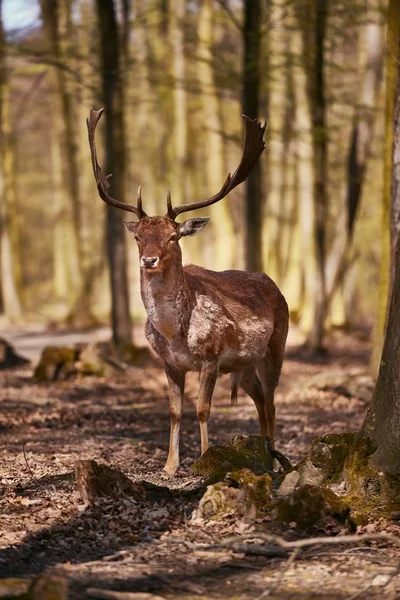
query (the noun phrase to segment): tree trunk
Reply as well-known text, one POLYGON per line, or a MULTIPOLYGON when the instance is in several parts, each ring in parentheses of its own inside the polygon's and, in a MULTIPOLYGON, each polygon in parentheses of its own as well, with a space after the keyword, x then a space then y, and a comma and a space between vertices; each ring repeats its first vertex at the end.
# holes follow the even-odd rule
POLYGON ((383 52, 383 29, 381 23, 368 22, 364 27, 366 48, 367 52, 360 97, 355 109, 354 118, 347 161, 347 178, 344 189, 342 206, 338 219, 337 231, 327 260, 326 271, 327 305, 331 302, 347 266, 348 253, 352 242, 353 234, 363 189, 367 166, 372 146, 373 131, 377 109, 377 102, 382 76, 383 52))
MULTIPOLYGON (((259 67, 261 24, 261 0, 244 0, 244 20, 243 35, 244 53, 243 76, 242 107, 243 113, 251 118, 258 118, 259 106, 259 94, 260 80, 259 67)), ((246 237, 246 269, 252 271, 262 271, 262 201, 261 178, 261 165, 259 160, 245 182, 245 215, 246 237)))
POLYGON ((172 69, 174 84, 174 150, 173 179, 173 187, 172 196, 174 203, 178 205, 184 203, 186 188, 185 181, 186 177, 187 155, 187 96, 185 88, 185 62, 184 39, 184 21, 186 6, 185 0, 172 0, 170 4, 170 36, 173 58, 173 65, 172 69))
POLYGON ((384 147, 384 174, 382 208, 381 235, 381 262, 377 316, 373 338, 374 342, 370 368, 375 376, 378 371, 385 333, 389 296, 391 267, 390 263, 393 258, 392 246, 390 239, 391 217, 391 195, 393 148, 393 126, 398 70, 397 65, 399 58, 400 12, 400 5, 398 0, 390 0, 388 10, 388 18, 386 64, 385 124, 384 147))
MULTIPOLYGON (((327 143, 326 120, 325 82, 324 73, 324 49, 326 32, 327 0, 314 0, 314 30, 312 34, 314 38, 310 65, 308 65, 308 90, 312 127, 313 160, 314 170, 313 196, 314 200, 314 232, 316 256, 315 303, 315 312, 312 327, 307 339, 306 344, 311 352, 321 352, 324 333, 324 326, 326 314, 325 254, 327 211, 327 143)), ((307 32, 308 28, 304 26, 304 48, 309 42, 307 32)))
MULTIPOLYGON (((221 186, 226 177, 226 170, 224 156, 224 151, 218 94, 214 78, 213 65, 213 36, 214 20, 212 0, 203 0, 200 9, 198 23, 198 77, 201 95, 203 129, 205 137, 205 164, 206 188, 202 190, 205 197, 213 195, 221 186)), ((233 253, 234 236, 232 220, 229 207, 229 202, 227 200, 214 205, 212 222, 214 235, 213 268, 217 270, 234 268, 233 253)))
POLYGON ((395 273, 393 290, 388 317, 388 323, 378 378, 372 402, 361 430, 361 436, 367 436, 372 442, 374 449, 370 462, 378 469, 389 475, 399 477, 400 469, 400 372, 399 368, 400 362, 400 235, 397 240, 397 249, 395 257, 395 273))
MULTIPOLYGON (((105 172, 113 174, 111 185, 111 194, 120 200, 125 202, 125 144, 123 110, 123 84, 121 80, 120 65, 120 43, 114 3, 113 0, 97 0, 97 11, 100 33, 101 72, 104 104, 106 115, 105 125, 106 129, 105 136, 106 160, 105 172)), ((132 342, 132 324, 129 312, 129 296, 127 272, 126 247, 126 241, 121 218, 121 212, 113 207, 107 205, 107 248, 110 272, 112 305, 112 320, 113 342, 119 347, 132 342)))
POLYGON ((10 180, 13 176, 13 163, 11 139, 9 91, 7 77, 7 70, 5 50, 5 40, 2 19, 2 4, 0 0, 0 244, 1 304, 6 317, 12 321, 20 320, 21 310, 17 287, 17 279, 14 265, 12 228, 13 224, 12 210, 16 207, 12 205, 14 186, 14 182, 10 180))

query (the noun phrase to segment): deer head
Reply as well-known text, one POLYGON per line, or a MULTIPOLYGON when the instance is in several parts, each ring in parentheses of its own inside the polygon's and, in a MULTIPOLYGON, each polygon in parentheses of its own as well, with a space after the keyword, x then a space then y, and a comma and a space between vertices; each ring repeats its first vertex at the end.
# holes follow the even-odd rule
POLYGON ((266 127, 244 115, 245 125, 245 138, 242 158, 240 163, 233 175, 229 174, 222 187, 215 195, 203 201, 172 207, 170 191, 167 195, 167 213, 163 216, 150 217, 144 212, 142 205, 141 186, 138 189, 136 206, 119 201, 111 197, 108 193, 110 175, 104 176, 98 163, 95 142, 95 129, 105 109, 95 111, 92 107, 87 123, 89 142, 95 179, 100 197, 109 205, 134 213, 139 220, 135 222, 123 222, 126 227, 134 236, 138 245, 141 269, 155 272, 164 270, 173 261, 182 258, 179 243, 181 237, 195 235, 201 231, 209 221, 209 217, 193 218, 181 223, 176 223, 177 216, 182 213, 206 207, 219 201, 246 179, 265 147, 263 137, 266 127))

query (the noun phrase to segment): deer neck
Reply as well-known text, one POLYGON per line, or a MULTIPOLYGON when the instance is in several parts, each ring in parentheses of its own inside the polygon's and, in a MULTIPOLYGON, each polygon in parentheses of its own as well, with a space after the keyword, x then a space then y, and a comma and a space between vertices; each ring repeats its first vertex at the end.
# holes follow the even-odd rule
POLYGON ((148 317, 152 324, 165 338, 170 339, 177 338, 184 335, 186 322, 190 316, 188 311, 190 300, 190 292, 188 283, 184 273, 182 263, 178 265, 172 265, 161 272, 151 273, 141 271, 141 295, 148 317))

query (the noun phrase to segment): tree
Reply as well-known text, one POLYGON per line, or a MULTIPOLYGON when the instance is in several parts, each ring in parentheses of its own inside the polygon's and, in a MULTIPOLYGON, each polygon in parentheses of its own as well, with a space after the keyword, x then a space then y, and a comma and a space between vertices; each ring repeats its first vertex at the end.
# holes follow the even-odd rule
POLYGON ((377 112, 377 101, 382 77, 383 57, 383 29, 382 24, 373 20, 371 11, 371 19, 363 26, 366 49, 365 65, 360 88, 360 97, 355 106, 348 153, 346 160, 346 180, 343 185, 342 204, 337 221, 337 229, 326 263, 326 276, 327 310, 342 278, 349 259, 349 252, 351 245, 362 196, 369 158, 371 153, 374 128, 377 112))
POLYGON ((57 222, 54 229, 55 245, 55 283, 59 291, 63 270, 62 261, 68 256, 70 264, 70 299, 71 309, 67 319, 70 324, 91 325, 94 321, 91 313, 90 302, 91 273, 84 250, 82 224, 82 182, 79 149, 79 140, 77 128, 78 112, 76 93, 70 72, 75 65, 73 60, 75 53, 72 20, 72 3, 59 0, 41 0, 42 16, 55 66, 54 86, 57 91, 53 99, 52 136, 52 161, 54 170, 53 183, 56 194, 56 211, 55 218, 57 222), (68 236, 68 249, 67 254, 61 252, 60 234, 68 236), (58 143, 60 148, 55 148, 58 143))
MULTIPOLYGON (((398 76, 392 126, 393 136, 391 181, 392 226, 392 231, 395 249, 393 253, 393 283, 390 291, 389 308, 385 338, 378 377, 372 400, 365 419, 347 462, 348 471, 352 474, 350 482, 356 491, 369 480, 374 482, 374 493, 380 496, 382 502, 396 499, 400 490, 400 381, 400 262, 399 210, 400 204, 399 166, 395 159, 398 155, 400 146, 400 85, 398 76)), ((397 75, 400 75, 400 66, 396 66, 397 75)), ((393 13, 389 12, 389 27, 393 13)), ((396 17, 400 17, 399 11, 396 17)))
POLYGON ((12 144, 9 87, 6 59, 5 40, 2 18, 2 4, 0 0, 0 201, 0 246, 1 302, 3 311, 9 320, 18 320, 21 316, 21 309, 17 286, 17 279, 14 265, 13 246, 13 238, 12 231, 15 226, 15 211, 13 149, 12 144))
POLYGON ((326 293, 325 270, 326 248, 326 230, 328 201, 327 194, 327 157, 328 145, 326 117, 326 105, 325 66, 324 62, 326 29, 328 5, 327 0, 313 0, 300 8, 302 24, 304 57, 304 65, 307 75, 308 101, 312 124, 314 220, 313 232, 315 243, 315 257, 316 261, 314 318, 306 343, 311 352, 319 352, 322 348, 326 310, 326 293), (310 22, 313 27, 310 37, 310 22))
MULTIPOLYGON (((197 50, 198 66, 197 70, 202 102, 202 108, 201 112, 205 137, 205 170, 206 188, 201 191, 205 196, 214 194, 220 187, 226 176, 226 171, 220 111, 220 104, 213 69, 213 52, 214 18, 212 0, 202 0, 199 12, 198 23, 198 46, 197 50)), ((215 250, 215 270, 234 267, 233 254, 234 233, 228 200, 217 204, 213 209, 213 223, 215 227, 215 250)))
MULTIPOLYGON (((113 0, 97 0, 96 6, 100 33, 100 45, 102 92, 106 117, 105 145, 106 151, 105 172, 113 174, 111 185, 111 194, 121 201, 125 201, 125 174, 126 170, 125 159, 124 98, 124 92, 121 71, 121 42, 114 4, 113 0)), ((107 204, 107 250, 110 273, 112 308, 112 321, 113 341, 120 349, 123 345, 131 343, 132 337, 132 323, 129 312, 129 295, 127 271, 126 242, 120 211, 107 204)))
POLYGON ((395 243, 394 234, 396 230, 396 218, 391 217, 392 206, 396 212, 394 197, 391 193, 393 166, 393 123, 395 115, 395 106, 396 90, 398 83, 398 72, 397 63, 399 59, 400 13, 400 6, 397 0, 390 0, 388 10, 387 57, 386 76, 385 111, 385 138, 384 161, 384 190, 382 202, 381 239, 381 259, 379 292, 377 317, 374 334, 374 344, 370 367, 375 375, 378 371, 379 364, 384 337, 387 319, 388 302, 390 298, 391 279, 393 281, 393 262, 395 243))
MULTIPOLYGON (((244 7, 243 46, 244 44, 243 65, 242 112, 251 118, 258 118, 260 78, 259 68, 261 27, 261 0, 244 0, 244 7)), ((245 184, 245 215, 246 237, 246 268, 251 271, 262 271, 262 201, 261 178, 261 168, 260 161, 258 161, 249 176, 245 184)))

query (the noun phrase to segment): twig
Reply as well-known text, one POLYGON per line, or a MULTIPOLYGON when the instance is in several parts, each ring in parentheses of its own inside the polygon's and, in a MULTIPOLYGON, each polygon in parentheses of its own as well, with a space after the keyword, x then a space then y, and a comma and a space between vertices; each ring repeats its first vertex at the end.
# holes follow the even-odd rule
POLYGON ((293 541, 288 541, 278 536, 260 533, 254 533, 241 536, 234 536, 222 541, 216 545, 223 546, 227 546, 239 542, 260 539, 278 544, 286 549, 304 548, 312 545, 323 544, 342 544, 353 543, 365 541, 384 541, 391 542, 396 545, 400 546, 400 538, 393 535, 384 533, 353 535, 346 535, 331 537, 328 536, 302 539, 293 541))

